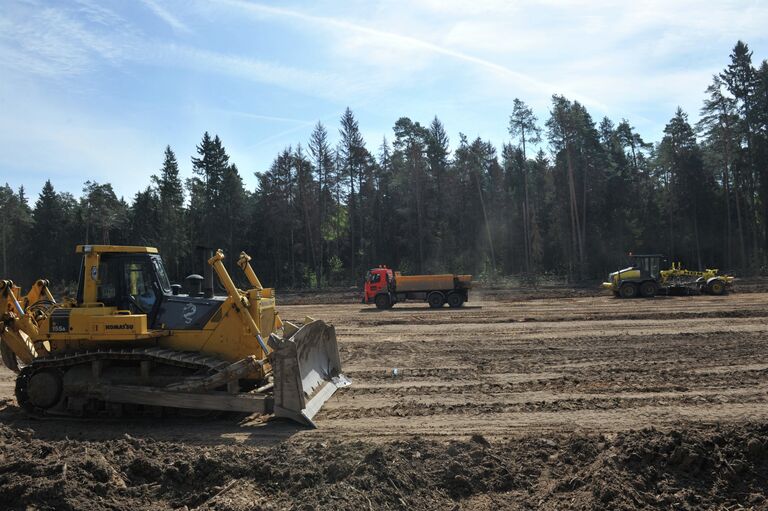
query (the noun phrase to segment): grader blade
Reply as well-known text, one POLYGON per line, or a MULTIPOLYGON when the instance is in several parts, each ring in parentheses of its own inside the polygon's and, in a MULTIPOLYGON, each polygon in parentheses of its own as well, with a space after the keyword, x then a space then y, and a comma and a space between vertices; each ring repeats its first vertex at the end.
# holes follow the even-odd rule
POLYGON ((338 348, 334 327, 328 325, 322 321, 311 321, 300 328, 292 335, 282 339, 274 335, 270 337, 269 344, 272 349, 270 360, 274 375, 274 416, 287 418, 314 427, 313 417, 337 389, 352 384, 341 372, 338 348))

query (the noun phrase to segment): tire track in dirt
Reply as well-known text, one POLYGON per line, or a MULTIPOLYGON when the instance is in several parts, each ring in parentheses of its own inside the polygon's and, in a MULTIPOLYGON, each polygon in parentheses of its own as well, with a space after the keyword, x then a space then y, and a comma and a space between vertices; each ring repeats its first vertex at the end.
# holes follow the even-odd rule
MULTIPOLYGON (((486 300, 469 303, 475 308, 434 311, 420 304, 380 312, 357 304, 332 304, 281 306, 285 319, 301 320, 306 314, 336 325, 343 366, 355 385, 336 394, 315 418, 320 430, 308 431, 278 422, 265 423, 260 419, 199 423, 192 430, 181 424, 131 423, 132 431, 158 438, 181 438, 193 443, 279 442, 285 439, 388 439, 430 434, 442 438, 463 438, 472 430, 493 438, 515 432, 594 430, 616 431, 648 425, 667 427, 690 422, 725 422, 768 419, 768 306, 768 293, 756 293, 721 297, 705 296, 626 301, 604 296, 510 302, 486 300)), ((7 405, 0 415, 54 437, 73 435, 108 437, 123 433, 125 425, 105 423, 86 431, 76 423, 28 421, 14 411, 11 373, 0 372, 0 397, 7 405)))
MULTIPOLYGON (((326 407, 317 417, 331 425, 349 420, 359 428, 375 428, 374 437, 392 425, 386 436, 435 431, 423 423, 448 423, 439 435, 459 434, 475 424, 522 423, 536 429, 536 419, 544 417, 543 428, 559 423, 567 430, 596 424, 607 412, 622 410, 625 418, 605 423, 619 429, 654 418, 664 425, 683 420, 733 420, 746 414, 767 417, 768 352, 765 348, 768 317, 765 295, 751 294, 725 297, 689 297, 633 302, 601 297, 512 303, 482 302, 482 307, 458 312, 421 310, 417 307, 383 312, 354 312, 336 329, 344 346, 342 354, 345 370, 356 384, 326 407), (557 414, 566 414, 568 420, 557 420, 557 414), (392 375, 393 368, 398 368, 398 378, 392 375)), ((338 314, 334 306, 328 308, 329 315, 338 314)))

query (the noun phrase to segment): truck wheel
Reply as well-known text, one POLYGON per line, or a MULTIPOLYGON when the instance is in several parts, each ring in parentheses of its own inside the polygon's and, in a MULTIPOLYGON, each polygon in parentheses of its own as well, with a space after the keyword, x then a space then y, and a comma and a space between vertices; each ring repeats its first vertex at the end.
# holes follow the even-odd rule
POLYGON ((391 307, 391 302, 389 296, 386 294, 380 294, 375 296, 375 304, 378 309, 387 309, 391 307))
POLYGON ((636 284, 628 282, 622 284, 619 290, 620 296, 623 298, 634 298, 638 296, 638 288, 636 284))
POLYGON ((431 308, 441 308, 445 302, 443 294, 439 292, 433 292, 428 295, 427 300, 431 308))
POLYGON ((708 290, 710 294, 718 296, 725 294, 726 288, 724 283, 719 279, 712 279, 707 285, 708 290))
POLYGON ((464 302, 463 296, 459 293, 450 293, 447 297, 447 301, 448 305, 452 308, 457 308, 462 306, 464 302))
POLYGON ((654 297, 657 293, 657 284, 652 281, 645 281, 640 285, 639 290, 640 295, 645 298, 650 298, 654 297))

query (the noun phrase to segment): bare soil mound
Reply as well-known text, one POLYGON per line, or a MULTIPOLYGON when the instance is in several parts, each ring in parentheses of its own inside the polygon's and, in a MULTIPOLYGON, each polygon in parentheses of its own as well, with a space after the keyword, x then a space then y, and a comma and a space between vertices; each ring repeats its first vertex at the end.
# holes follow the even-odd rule
POLYGON ((232 445, 209 447, 131 438, 97 442, 37 440, 31 431, 0 425, 0 501, 9 509, 213 509, 217 510, 312 509, 684 509, 741 506, 766 508, 768 488, 768 424, 743 425, 663 432, 651 429, 609 435, 544 435, 492 443, 479 434, 466 441, 439 442, 416 437, 385 444, 366 443, 287 442, 270 447, 232 445))

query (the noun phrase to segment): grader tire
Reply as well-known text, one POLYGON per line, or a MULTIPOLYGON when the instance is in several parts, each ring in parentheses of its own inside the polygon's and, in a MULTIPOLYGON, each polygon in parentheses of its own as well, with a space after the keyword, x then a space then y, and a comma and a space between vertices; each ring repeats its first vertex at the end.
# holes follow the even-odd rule
POLYGON ((651 298, 655 296, 658 291, 658 287, 656 283, 652 281, 647 281, 640 284, 639 291, 641 297, 646 298, 651 298))
POLYGON ((627 282, 621 285, 619 289, 620 296, 623 298, 636 298, 638 295, 638 287, 636 284, 627 282))
POLYGON ((724 295, 726 291, 726 286, 721 280, 717 279, 708 283, 707 287, 709 294, 713 295, 718 296, 724 295))

